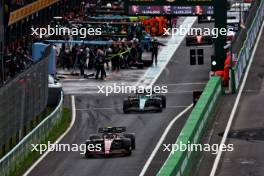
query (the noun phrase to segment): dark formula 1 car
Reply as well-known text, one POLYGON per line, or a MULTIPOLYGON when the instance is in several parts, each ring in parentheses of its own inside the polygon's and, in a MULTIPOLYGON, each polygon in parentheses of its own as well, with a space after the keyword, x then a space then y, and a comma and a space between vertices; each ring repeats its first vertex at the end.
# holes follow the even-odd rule
POLYGON ((86 142, 87 149, 85 155, 86 158, 89 158, 97 156, 108 156, 117 155, 130 156, 132 152, 133 148, 134 150, 136 146, 135 139, 135 135, 132 133, 123 133, 127 130, 126 129, 125 127, 108 127, 104 128, 99 128, 98 132, 101 133, 100 135, 96 134, 90 136, 88 140, 86 142), (99 145, 100 150, 92 150, 94 151, 88 150, 88 149, 90 145, 97 146, 99 145))
POLYGON ((166 97, 163 95, 159 95, 155 94, 149 95, 145 93, 137 93, 136 95, 130 96, 124 100, 123 105, 123 112, 126 113, 133 112, 137 112, 152 111, 161 112, 163 108, 166 108, 166 97))
POLYGON ((211 16, 199 15, 198 18, 198 23, 211 23, 215 22, 215 18, 214 20, 213 16, 211 16))
POLYGON ((186 46, 200 46, 207 45, 211 45, 213 44, 213 40, 211 36, 187 36, 186 39, 186 46))

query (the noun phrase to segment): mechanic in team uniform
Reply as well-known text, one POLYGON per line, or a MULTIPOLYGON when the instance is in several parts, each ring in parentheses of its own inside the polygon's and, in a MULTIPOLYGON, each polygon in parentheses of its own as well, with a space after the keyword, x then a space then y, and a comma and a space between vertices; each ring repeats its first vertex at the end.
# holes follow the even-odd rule
POLYGON ((120 47, 118 45, 114 44, 112 49, 112 53, 113 57, 111 59, 112 67, 112 71, 115 72, 119 72, 120 68, 120 57, 119 55, 120 51, 120 47))
POLYGON ((84 50, 82 49, 80 49, 80 51, 78 59, 79 59, 79 63, 78 63, 81 76, 84 76, 84 73, 85 69, 84 71, 85 67, 86 59, 86 54, 84 50))
POLYGON ((130 54, 129 52, 130 59, 129 60, 133 63, 131 64, 135 64, 138 60, 138 54, 139 56, 136 43, 133 42, 131 47, 130 54))
POLYGON ((158 41, 155 37, 152 41, 151 46, 152 61, 152 65, 154 61, 155 58, 155 64, 157 67, 157 60, 158 54, 159 46, 165 46, 165 45, 159 42, 158 41))
POLYGON ((106 72, 104 67, 105 61, 105 57, 104 52, 100 47, 97 51, 96 62, 95 60, 96 64, 95 62, 96 72, 96 77, 94 78, 98 79, 99 74, 101 73, 101 78, 103 81, 106 76, 106 72))

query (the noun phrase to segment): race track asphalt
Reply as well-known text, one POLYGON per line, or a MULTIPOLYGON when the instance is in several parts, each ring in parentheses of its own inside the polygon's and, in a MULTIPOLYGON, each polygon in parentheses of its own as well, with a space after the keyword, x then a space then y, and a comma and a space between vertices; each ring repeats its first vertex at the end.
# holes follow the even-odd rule
MULTIPOLYGON (((234 119, 225 145, 233 144, 234 151, 230 152, 223 152, 218 168, 216 172, 216 176, 232 176, 236 175, 243 176, 263 176, 264 170, 264 159, 263 161, 264 152, 263 148, 264 144, 264 102, 264 49, 264 32, 263 32, 260 39, 246 82, 245 86, 243 89, 242 93, 234 119)), ((235 101, 236 95, 226 95, 221 98, 214 116, 214 121, 207 133, 207 134, 203 142, 213 144, 219 144, 222 138, 228 120, 235 101)), ((197 162, 196 168, 192 175, 197 176, 205 176, 209 175, 216 155, 213 155, 204 151, 197 162)))
POLYGON ((242 175, 258 176, 262 176, 264 172, 264 159, 263 161, 264 152, 263 148, 264 144, 264 88, 264 50, 263 52, 264 44, 264 32, 263 32, 251 67, 241 98, 237 111, 234 122, 229 133, 229 137, 227 141, 228 144, 234 144, 234 152, 225 152, 221 161, 217 176, 242 175))
MULTIPOLYGON (((136 148, 130 157, 118 157, 106 158, 86 159, 77 152, 52 152, 42 161, 37 166, 29 175, 32 176, 122 176, 135 176, 139 175, 144 165, 155 147, 163 132, 172 119, 192 103, 192 90, 202 90, 208 80, 210 67, 210 56, 212 53, 212 48, 205 48, 205 65, 200 65, 190 66, 189 62, 189 50, 185 45, 185 40, 173 55, 173 57, 158 79, 155 84, 159 84, 168 85, 167 104, 168 107, 161 113, 123 114, 122 109, 122 102, 126 95, 112 95, 108 97, 98 94, 76 95, 76 106, 77 110, 76 121, 72 129, 61 142, 64 144, 80 144, 84 142, 90 134, 96 133, 99 127, 108 126, 126 126, 128 132, 136 132, 136 148)), ((161 147, 145 175, 155 175, 168 156, 168 152, 163 152, 161 147)), ((166 138, 164 143, 174 143, 188 115, 188 113, 176 121, 166 138)))

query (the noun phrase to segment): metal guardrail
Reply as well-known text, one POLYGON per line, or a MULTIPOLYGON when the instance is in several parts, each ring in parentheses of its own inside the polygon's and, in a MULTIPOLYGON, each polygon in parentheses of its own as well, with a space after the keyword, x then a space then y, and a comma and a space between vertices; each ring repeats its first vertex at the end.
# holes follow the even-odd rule
POLYGON ((244 71, 246 70, 249 60, 251 56, 252 50, 254 48, 256 39, 257 39, 259 31, 264 19, 264 0, 262 0, 258 9, 256 13, 256 15, 250 27, 247 32, 247 36, 245 41, 244 42, 243 46, 240 51, 238 57, 236 65, 232 68, 232 86, 233 92, 236 92, 238 90, 241 83, 242 77, 243 79, 244 71))
POLYGON ((49 135, 52 129, 57 126, 62 118, 63 102, 63 92, 61 92, 61 96, 60 101, 58 105, 52 113, 48 116, 35 128, 28 134, 10 151, 2 158, 0 160, 0 175, 3 176, 8 176, 19 167, 24 160, 30 155, 32 147, 31 144, 41 144, 49 135))

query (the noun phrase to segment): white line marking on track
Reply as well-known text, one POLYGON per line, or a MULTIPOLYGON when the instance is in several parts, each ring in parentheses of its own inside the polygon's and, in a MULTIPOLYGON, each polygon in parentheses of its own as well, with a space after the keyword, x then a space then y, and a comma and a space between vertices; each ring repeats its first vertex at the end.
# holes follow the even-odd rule
MULTIPOLYGON (((152 85, 156 82, 159 77, 170 61, 171 61, 174 54, 180 46, 181 44, 184 40, 186 35, 175 35, 171 37, 173 38, 168 39, 168 42, 165 44, 167 45, 164 49, 160 51, 158 58, 158 63, 158 67, 151 67, 147 70, 142 78, 138 81, 137 85, 146 85, 144 86, 152 85), (152 76, 153 74, 158 74, 153 78, 152 76), (177 42, 177 43, 174 42, 178 41, 177 42), (160 64, 161 62, 161 65, 159 65, 160 64), (176 41, 175 39, 176 37, 176 41)), ((197 17, 187 17, 182 23, 179 28, 181 28, 190 29, 197 19, 197 17)))
MULTIPOLYGON (((227 136, 231 127, 233 120, 235 116, 238 105, 247 79, 249 71, 253 61, 255 54, 257 48, 263 31, 264 23, 263 23, 261 27, 261 29, 258 35, 257 42, 256 40, 256 45, 255 45, 250 59, 249 64, 246 70, 245 75, 242 82, 241 86, 239 90, 239 92, 236 98, 235 103, 234 105, 231 113, 222 139, 220 145, 224 144, 226 142, 227 136)), ((210 176, 215 176, 219 163, 221 158, 222 152, 222 150, 219 150, 216 157, 211 171, 210 176)))
MULTIPOLYGON (((75 97, 73 96, 71 96, 72 106, 72 118, 71 123, 69 127, 67 129, 54 143, 58 143, 66 136, 73 126, 75 122, 76 118, 76 112, 75 101, 75 97)), ((47 151, 42 155, 41 156, 27 171, 22 175, 25 176, 29 175, 36 166, 48 155, 50 151, 49 150, 47 151)))
MULTIPOLYGON (((82 111, 97 110, 107 110, 120 109, 120 110, 123 108, 108 107, 90 107, 92 108, 80 109, 76 109, 76 111, 82 111)), ((185 105, 181 106, 167 106, 166 108, 170 109, 177 108, 185 108, 189 106, 183 106, 185 105)))
POLYGON ((151 163, 160 147, 162 144, 162 143, 165 139, 170 130, 175 122, 190 109, 192 108, 193 104, 190 105, 186 108, 179 114, 175 117, 173 119, 166 128, 162 135, 151 154, 144 166, 139 175, 140 176, 144 176, 144 175, 146 172, 151 163))

